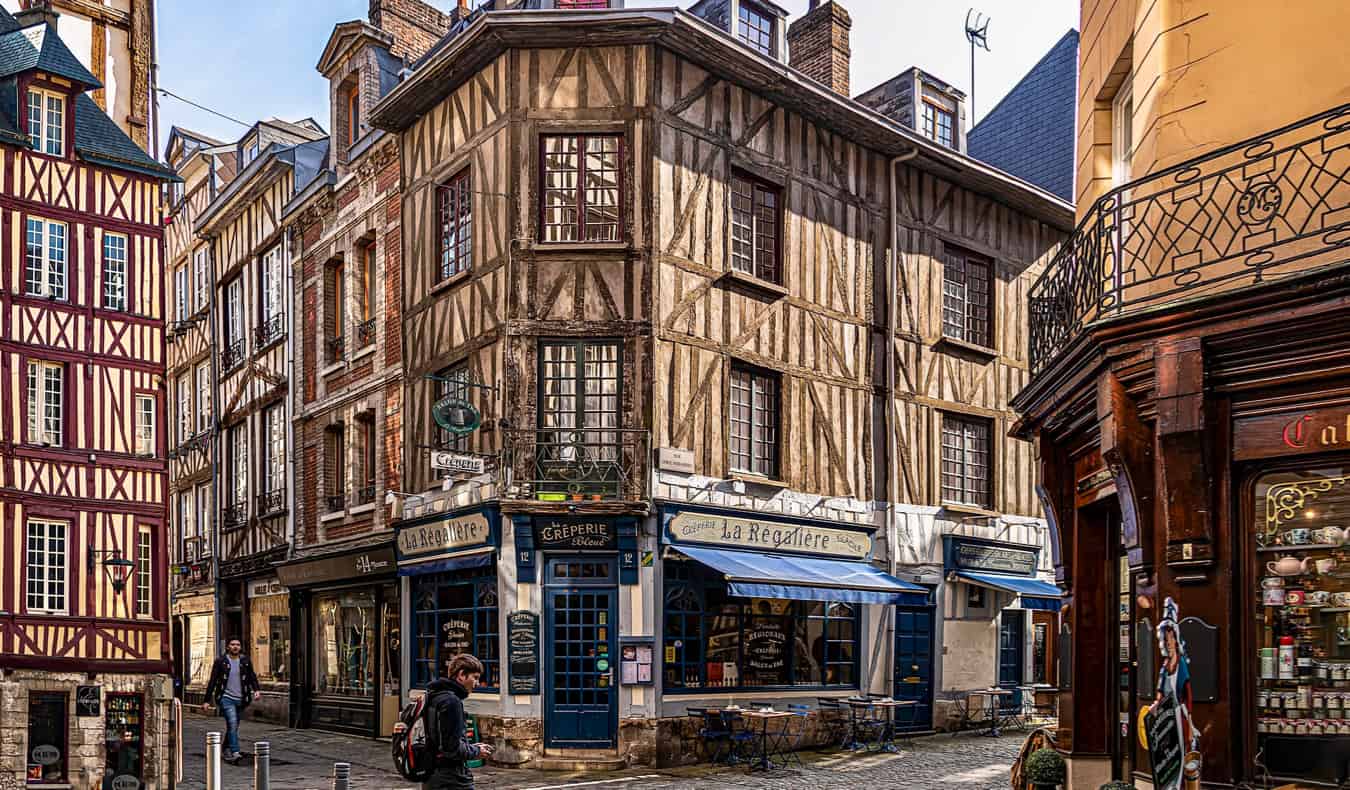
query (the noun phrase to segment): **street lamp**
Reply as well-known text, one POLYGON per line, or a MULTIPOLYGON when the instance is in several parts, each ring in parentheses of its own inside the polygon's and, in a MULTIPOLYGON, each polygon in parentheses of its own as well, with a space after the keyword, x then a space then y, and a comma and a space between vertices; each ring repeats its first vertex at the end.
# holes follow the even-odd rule
POLYGON ((121 551, 116 549, 111 550, 89 549, 87 556, 88 573, 92 575, 95 571, 96 564, 95 555, 107 555, 103 562, 104 569, 112 585, 114 592, 120 594, 124 591, 131 574, 135 567, 135 563, 131 560, 122 557, 121 551))

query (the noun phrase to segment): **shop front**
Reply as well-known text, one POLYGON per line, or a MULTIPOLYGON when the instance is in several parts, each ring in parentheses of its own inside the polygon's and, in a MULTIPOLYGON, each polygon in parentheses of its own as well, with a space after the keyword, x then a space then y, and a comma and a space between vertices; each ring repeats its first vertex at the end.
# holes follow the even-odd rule
POLYGON ((198 705, 202 702, 216 648, 215 594, 213 589, 205 589, 190 595, 175 594, 172 605, 173 611, 174 662, 176 693, 189 705, 198 705))
MULTIPOLYGON (((304 556, 276 567, 278 582, 289 590, 289 641, 278 639, 276 653, 289 653, 289 718, 291 727, 322 729, 376 737, 389 734, 396 716, 401 692, 399 649, 400 600, 395 549, 387 540, 376 542, 366 540, 339 551, 330 546, 324 554, 304 556)), ((268 629, 256 636, 271 640, 274 615, 268 612, 268 629)))

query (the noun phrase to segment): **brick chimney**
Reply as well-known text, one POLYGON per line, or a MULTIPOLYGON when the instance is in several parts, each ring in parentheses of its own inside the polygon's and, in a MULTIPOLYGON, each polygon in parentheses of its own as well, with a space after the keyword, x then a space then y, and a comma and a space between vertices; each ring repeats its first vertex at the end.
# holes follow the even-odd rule
POLYGON ((467 0, 459 0, 457 9, 451 14, 445 14, 422 0, 370 0, 368 16, 371 24, 385 31, 395 37, 390 52, 408 64, 418 59, 448 32, 450 26, 462 15, 468 15, 467 0))
POLYGON ((13 14, 21 27, 27 27, 39 24, 44 22, 56 28, 59 14, 53 8, 50 0, 30 0, 24 9, 20 10, 13 14))
POLYGON ((845 9, 833 0, 811 0, 808 12, 789 26, 787 37, 789 48, 789 65, 845 97, 850 96, 849 83, 850 51, 849 37, 851 18, 845 9))

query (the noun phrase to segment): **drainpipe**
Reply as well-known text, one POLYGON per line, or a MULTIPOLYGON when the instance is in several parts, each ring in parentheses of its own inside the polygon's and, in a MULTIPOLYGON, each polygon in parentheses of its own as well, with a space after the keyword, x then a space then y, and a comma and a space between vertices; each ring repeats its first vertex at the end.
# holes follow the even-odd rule
MULTIPOLYGON (((898 220, 896 175, 900 164, 914 158, 918 153, 918 147, 912 147, 908 152, 892 158, 888 169, 889 193, 889 222, 888 226, 889 252, 887 259, 886 287, 888 304, 886 341, 883 345, 886 355, 886 440, 888 462, 887 475, 887 538, 889 551, 888 570, 893 576, 898 568, 898 531, 896 507, 899 499, 897 446, 895 441, 896 407, 895 403, 896 383, 894 340, 898 326, 898 220)), ((891 695, 895 694, 894 681, 894 643, 895 615, 893 607, 889 607, 886 621, 884 653, 888 658, 886 665, 892 670, 883 675, 883 687, 889 686, 891 695)))

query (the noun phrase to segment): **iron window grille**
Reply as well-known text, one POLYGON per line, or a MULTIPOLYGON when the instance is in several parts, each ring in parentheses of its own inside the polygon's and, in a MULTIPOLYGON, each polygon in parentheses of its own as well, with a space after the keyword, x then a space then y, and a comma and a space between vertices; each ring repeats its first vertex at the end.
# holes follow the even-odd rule
POLYGON ((372 318, 356 326, 356 331, 358 344, 358 348, 366 348, 375 342, 376 336, 376 319, 372 318))
POLYGON ((991 468, 991 426, 988 420, 944 413, 942 417, 941 480, 943 502, 985 508, 990 508, 992 491, 991 468))
POLYGON ((444 280, 470 269, 472 265, 472 232, 473 220, 471 178, 467 168, 437 188, 437 196, 440 227, 439 250, 440 254, 439 279, 444 280))
POLYGON ((225 346, 220 355, 220 361, 222 372, 227 373, 242 365, 247 355, 246 343, 241 337, 230 342, 225 346))
POLYGON ((541 156, 540 220, 543 242, 617 242, 621 240, 623 179, 622 170, 623 144, 621 135, 609 134, 541 135, 541 156))
POLYGON ((285 327, 283 314, 275 314, 263 320, 255 329, 255 346, 260 349, 265 347, 283 338, 285 327))
POLYGON ((354 504, 358 506, 369 504, 375 502, 377 487, 376 485, 368 485, 360 488, 355 492, 355 499, 354 504))
POLYGON ((742 365, 734 365, 731 370, 729 428, 729 461, 731 469, 776 479, 779 465, 779 379, 775 374, 742 365))
POLYGON ((345 355, 345 339, 341 334, 330 339, 326 342, 329 360, 332 364, 343 360, 345 355))
POLYGON ((732 176, 731 209, 732 238, 731 261, 732 268, 770 282, 780 283, 781 189, 737 170, 732 176))
POLYGON ((991 316, 991 262, 963 251, 949 248, 945 254, 943 279, 942 330, 943 336, 985 347, 992 347, 991 316))
POLYGON ((227 530, 232 530, 242 528, 247 524, 248 518, 248 507, 246 502, 238 502, 225 506, 222 511, 222 529, 227 530))
POLYGON ((260 517, 264 517, 284 511, 286 502, 286 488, 279 488, 257 495, 257 510, 260 517))

